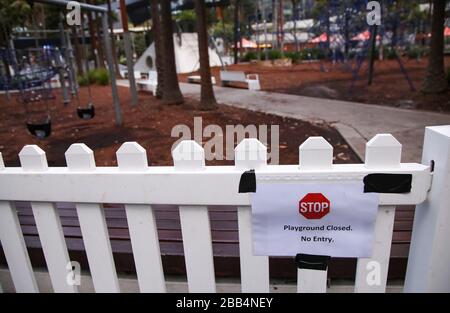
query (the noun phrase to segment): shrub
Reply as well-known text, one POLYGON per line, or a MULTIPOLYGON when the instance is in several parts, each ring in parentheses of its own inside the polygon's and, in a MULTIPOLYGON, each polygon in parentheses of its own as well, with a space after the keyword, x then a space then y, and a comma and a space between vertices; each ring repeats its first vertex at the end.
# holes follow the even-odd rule
POLYGON ((325 54, 324 50, 317 47, 313 47, 315 48, 309 48, 303 49, 300 53, 300 59, 303 60, 320 60, 325 58, 325 54))
POLYGON ((246 53, 243 59, 244 62, 250 62, 250 61, 258 59, 258 56, 257 52, 250 51, 246 53))
POLYGON ((285 53, 285 57, 286 57, 291 59, 293 63, 298 63, 300 61, 301 57, 301 56, 300 52, 287 52, 285 53))
POLYGON ((385 59, 392 60, 396 58, 396 50, 391 47, 384 47, 383 50, 383 54, 385 59))
POLYGON ((269 60, 274 60, 281 59, 283 56, 282 52, 278 50, 269 50, 268 53, 269 60))
POLYGON ((417 59, 423 57, 426 53, 426 48, 423 47, 418 45, 414 45, 409 47, 408 48, 406 51, 408 58, 413 59, 417 59))
POLYGON ((93 82, 98 84, 101 85, 108 85, 109 83, 109 76, 107 70, 103 68, 99 69, 94 70, 94 77, 93 82))
POLYGON ((105 85, 109 84, 109 77, 108 73, 106 69, 93 69, 88 72, 87 75, 81 76, 78 77, 78 84, 81 86, 85 86, 89 84, 94 84, 105 85))
POLYGON ((81 86, 87 86, 88 84, 88 80, 86 75, 82 76, 80 76, 82 75, 78 76, 77 81, 78 79, 78 85, 81 86))

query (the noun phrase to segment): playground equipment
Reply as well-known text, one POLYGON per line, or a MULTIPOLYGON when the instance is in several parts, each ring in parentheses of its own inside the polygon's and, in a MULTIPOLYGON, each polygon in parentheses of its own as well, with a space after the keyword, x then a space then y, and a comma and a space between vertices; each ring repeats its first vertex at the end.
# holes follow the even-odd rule
MULTIPOLYGON (((199 55, 197 33, 180 33, 173 35, 175 54, 177 73, 190 73, 198 70, 200 66, 199 61, 199 55)), ((145 51, 135 64, 134 67, 134 71, 138 71, 142 73, 147 73, 151 71, 156 71, 156 59, 154 42, 145 51)), ((214 49, 209 48, 210 67, 218 66, 222 66, 222 63, 218 54, 214 49)))
POLYGON ((14 78, 17 82, 19 89, 18 100, 23 104, 26 114, 26 126, 29 132, 40 139, 50 136, 51 132, 51 117, 49 107, 49 102, 55 99, 52 86, 52 81, 61 66, 59 50, 46 46, 41 49, 31 49, 21 52, 20 64, 13 63, 14 67, 14 78))
MULTIPOLYGON (((95 116, 95 108, 92 101, 92 95, 90 85, 90 77, 89 73, 86 74, 87 82, 88 98, 88 102, 86 106, 81 108, 80 104, 79 97, 77 94, 78 103, 77 114, 79 118, 84 119, 86 120, 91 119, 95 116)), ((81 26, 82 46, 83 46, 82 51, 83 59, 87 60, 86 61, 86 71, 89 68, 88 63, 89 62, 86 56, 86 52, 85 35, 84 30, 81 26)), ((80 24, 83 25, 83 23, 80 24)))

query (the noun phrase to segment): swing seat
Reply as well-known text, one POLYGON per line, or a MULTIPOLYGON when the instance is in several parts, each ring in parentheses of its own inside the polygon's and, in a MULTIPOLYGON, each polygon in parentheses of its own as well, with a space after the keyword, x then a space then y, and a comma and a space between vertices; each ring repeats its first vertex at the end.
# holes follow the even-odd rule
POLYGON ((42 123, 31 123, 27 122, 26 125, 29 132, 34 136, 40 139, 43 139, 49 137, 51 133, 51 119, 49 116, 46 121, 42 123))
POLYGON ((95 114, 95 107, 91 104, 89 104, 87 108, 77 108, 77 113, 78 117, 82 119, 87 120, 94 118, 95 114))

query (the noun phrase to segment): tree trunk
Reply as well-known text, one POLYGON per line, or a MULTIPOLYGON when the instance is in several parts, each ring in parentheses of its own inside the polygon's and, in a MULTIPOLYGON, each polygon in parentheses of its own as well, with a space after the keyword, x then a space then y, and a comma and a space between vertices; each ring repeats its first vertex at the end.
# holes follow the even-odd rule
POLYGON ((278 45, 280 48, 281 52, 284 58, 284 4, 283 0, 278 0, 279 9, 278 12, 278 24, 277 22, 278 28, 278 45))
POLYGON ((108 21, 110 32, 112 50, 112 54, 116 76, 120 77, 120 70, 119 70, 116 46, 116 38, 114 34, 113 22, 111 4, 111 0, 107 0, 108 14, 108 21))
POLYGON ((448 84, 445 78, 444 63, 444 34, 445 10, 445 5, 446 1, 442 0, 434 0, 433 2, 432 33, 428 66, 427 75, 422 86, 422 92, 427 93, 439 93, 443 92, 448 88, 448 84))
POLYGON ((292 0, 293 14, 293 23, 294 21, 293 29, 295 45, 295 51, 298 52, 299 52, 299 41, 297 35, 297 28, 298 12, 298 0, 292 0))
POLYGON ((163 71, 164 78, 163 95, 162 100, 164 104, 182 104, 184 101, 183 96, 180 90, 178 80, 176 68, 173 35, 173 30, 171 8, 171 1, 163 0, 165 1, 161 1, 161 21, 162 41, 163 55, 164 53, 163 63, 164 73, 163 71))
POLYGON ((151 3, 152 27, 153 36, 154 40, 155 48, 155 55, 156 57, 154 61, 155 63, 158 78, 157 79, 157 84, 156 97, 160 100, 163 96, 164 85, 163 62, 163 56, 161 44, 160 14, 159 7, 159 0, 152 0, 151 3))
POLYGON ((326 18, 326 33, 327 37, 326 46, 327 54, 327 58, 331 56, 331 32, 330 13, 330 6, 329 1, 327 1, 326 6, 326 14, 325 12, 326 18))
POLYGON ((211 74, 209 61, 208 42, 206 15, 205 8, 205 0, 195 0, 196 23, 197 27, 198 41, 200 63, 201 85, 201 94, 200 109, 205 110, 212 110, 217 108, 217 103, 215 97, 211 80, 211 74))
POLYGON ((240 31, 239 12, 240 0, 235 0, 234 17, 234 64, 238 64, 238 48, 239 50, 241 44, 240 41, 240 31))

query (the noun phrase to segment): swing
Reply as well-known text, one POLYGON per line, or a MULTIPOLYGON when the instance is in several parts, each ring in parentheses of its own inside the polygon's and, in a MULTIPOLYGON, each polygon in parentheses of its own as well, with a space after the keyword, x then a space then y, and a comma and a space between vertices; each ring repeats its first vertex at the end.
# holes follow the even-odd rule
MULTIPOLYGON (((90 84, 89 74, 87 74, 87 78, 88 100, 88 105, 84 108, 80 106, 77 109, 77 114, 80 119, 89 120, 95 117, 95 107, 92 103, 92 97, 91 93, 90 84)), ((83 56, 86 60, 87 61, 86 66, 87 71, 89 67, 88 65, 88 61, 86 57, 85 48, 85 39, 84 30, 81 26, 82 39, 82 43, 83 47, 82 52, 83 56)), ((77 99, 79 105, 80 103, 78 93, 77 94, 77 99)))
POLYGON ((52 126, 51 121, 51 117, 47 115, 47 119, 44 122, 40 123, 31 123, 27 122, 26 125, 29 132, 33 135, 39 139, 43 139, 49 137, 51 134, 52 126))
POLYGON ((95 117, 95 108, 92 103, 89 103, 88 107, 86 108, 77 107, 77 113, 78 117, 82 119, 87 120, 91 119, 95 117))
POLYGON ((49 101, 54 100, 55 98, 52 92, 51 82, 50 80, 52 75, 47 73, 50 67, 48 51, 44 47, 40 58, 36 58, 34 55, 28 55, 28 57, 24 64, 22 64, 22 71, 18 70, 18 79, 20 82, 20 93, 19 98, 24 107, 27 118, 26 125, 28 132, 39 139, 43 139, 49 137, 52 131, 50 110, 49 105, 49 101), (42 115, 45 111, 45 118, 36 116, 36 114, 42 115), (43 104, 45 104, 45 108, 38 109, 43 104), (28 69, 27 71, 23 71, 23 69, 28 69), (38 65, 37 59, 40 61, 38 65))

